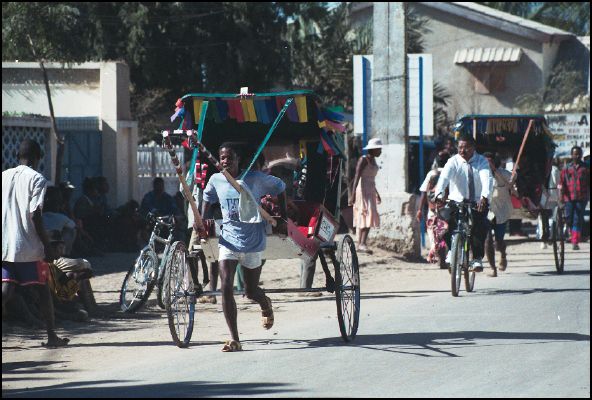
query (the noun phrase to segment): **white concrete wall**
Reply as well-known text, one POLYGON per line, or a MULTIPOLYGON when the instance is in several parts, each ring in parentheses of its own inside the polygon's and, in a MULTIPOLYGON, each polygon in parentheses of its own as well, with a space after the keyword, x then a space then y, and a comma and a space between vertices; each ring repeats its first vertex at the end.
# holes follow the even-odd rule
POLYGON ((101 81, 101 90, 100 94, 101 106, 101 128, 103 135, 102 155, 103 173, 109 181, 112 189, 109 194, 109 200, 111 204, 122 204, 132 198, 138 200, 137 147, 137 125, 136 121, 130 121, 129 88, 129 68, 123 63, 101 63, 100 77, 101 81))
MULTIPOLYGON (((46 67, 55 115, 61 117, 97 116, 101 113, 99 63, 88 63, 80 65, 76 68, 70 68, 64 67, 60 64, 48 63, 46 67)), ((50 116, 49 107, 42 73, 38 63, 10 63, 2 62, 2 112, 22 112, 50 116)))
POLYGON ((542 50, 543 48, 543 80, 542 85, 545 85, 549 78, 553 70, 556 61, 556 57, 560 47, 561 42, 550 42, 548 43, 543 43, 542 50))
MULTIPOLYGON (((137 122, 131 120, 129 85, 130 87, 129 69, 124 62, 91 62, 66 66, 54 63, 46 63, 55 117, 99 117, 102 134, 102 174, 108 179, 111 189, 108 195, 110 204, 117 206, 133 198, 138 200, 137 167, 137 143, 138 139, 137 122)), ((38 63, 26 62, 20 63, 2 62, 2 112, 41 114, 49 117, 49 108, 42 73, 38 63)), ((51 142, 52 156, 52 169, 55 170, 55 142, 51 142)))

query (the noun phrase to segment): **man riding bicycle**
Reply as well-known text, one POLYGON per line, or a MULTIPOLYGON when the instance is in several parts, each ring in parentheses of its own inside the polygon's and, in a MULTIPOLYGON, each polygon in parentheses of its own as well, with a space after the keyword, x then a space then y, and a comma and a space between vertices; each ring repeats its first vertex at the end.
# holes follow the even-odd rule
MULTIPOLYGON (((467 134, 462 134, 458 140, 458 153, 448 160, 439 178, 435 191, 436 200, 442 205, 444 191, 450 185, 448 198, 456 202, 469 201, 474 207, 472 214, 473 223, 471 229, 471 247, 473 251, 473 259, 470 270, 477 272, 483 272, 482 259, 484 255, 484 247, 488 226, 487 214, 491 189, 491 176, 489 164, 486 158, 475 152, 475 141, 473 137, 467 134)), ((453 232, 455 228, 455 219, 451 218, 449 222, 449 232, 453 232)))

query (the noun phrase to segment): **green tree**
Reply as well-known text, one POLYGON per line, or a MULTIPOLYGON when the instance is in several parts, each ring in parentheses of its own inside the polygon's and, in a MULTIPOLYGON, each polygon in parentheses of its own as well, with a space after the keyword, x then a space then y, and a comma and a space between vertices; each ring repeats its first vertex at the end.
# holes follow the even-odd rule
POLYGON ((176 99, 187 92, 216 91, 238 91, 239 86, 248 86, 255 91, 289 83, 286 62, 290 52, 283 39, 287 16, 281 3, 211 2, 190 3, 186 2, 128 3, 97 2, 93 3, 3 3, 3 59, 32 59, 27 49, 26 33, 31 33, 34 42, 39 44, 44 59, 56 61, 120 60, 126 62, 130 68, 132 113, 139 122, 140 134, 147 140, 156 136, 172 112, 176 99))
POLYGON ((481 4, 515 15, 551 26, 573 33, 579 36, 590 36, 590 2, 482 2, 481 4))
POLYGON ((331 10, 313 3, 301 3, 299 7, 292 9, 293 22, 290 23, 286 35, 286 41, 290 47, 290 57, 286 64, 290 72, 290 86, 296 88, 308 88, 314 90, 325 104, 338 105, 350 110, 352 105, 352 59, 353 37, 347 24, 348 8, 345 2, 331 10))
MULTIPOLYGON (((568 104, 585 94, 585 77, 582 72, 576 71, 571 61, 567 61, 558 63, 553 70, 547 84, 544 88, 535 93, 528 93, 517 97, 515 102, 517 107, 524 113, 544 113, 547 105, 568 104)), ((581 111, 589 111, 589 95, 587 101, 580 104, 581 111)))
POLYGON ((55 119, 48 76, 44 63, 49 60, 58 60, 64 62, 73 62, 84 61, 87 56, 86 48, 78 43, 78 38, 82 35, 84 30, 79 18, 80 13, 78 8, 65 4, 55 3, 44 3, 10 2, 2 4, 2 27, 3 59, 36 60, 40 65, 45 86, 53 132, 57 142, 56 167, 56 175, 54 181, 57 186, 61 181, 62 165, 65 145, 64 138, 59 135, 55 119))

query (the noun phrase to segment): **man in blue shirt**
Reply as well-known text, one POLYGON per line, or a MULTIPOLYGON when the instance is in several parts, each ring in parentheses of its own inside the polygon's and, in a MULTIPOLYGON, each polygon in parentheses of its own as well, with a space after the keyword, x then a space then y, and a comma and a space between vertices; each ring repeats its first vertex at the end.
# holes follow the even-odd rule
POLYGON ((164 187, 164 180, 160 177, 156 177, 153 182, 153 190, 149 192, 143 197, 141 205, 141 214, 145 217, 150 212, 160 216, 177 215, 178 213, 178 209, 175 201, 172 196, 165 192, 164 187))
MULTIPOLYGON (((233 294, 233 284, 237 265, 239 261, 244 271, 245 290, 247 298, 259 303, 262 311, 262 324, 265 329, 269 329, 273 326, 274 318, 271 300, 267 297, 262 289, 258 286, 262 263, 262 254, 266 244, 265 221, 253 223, 241 222, 239 218, 239 202, 240 194, 226 179, 222 173, 215 173, 210 179, 203 193, 203 216, 207 219, 211 203, 220 203, 223 218, 222 227, 219 243, 219 271, 221 280, 222 304, 225 317, 233 340, 226 341, 222 352, 242 351, 237 326, 237 309, 233 294)), ((259 171, 249 171, 243 180, 257 202, 264 195, 280 196, 282 215, 284 221, 286 216, 285 185, 281 179, 263 173, 259 171)), ((220 146, 219 151, 220 164, 234 177, 239 176, 239 151, 233 144, 225 143, 220 146)))

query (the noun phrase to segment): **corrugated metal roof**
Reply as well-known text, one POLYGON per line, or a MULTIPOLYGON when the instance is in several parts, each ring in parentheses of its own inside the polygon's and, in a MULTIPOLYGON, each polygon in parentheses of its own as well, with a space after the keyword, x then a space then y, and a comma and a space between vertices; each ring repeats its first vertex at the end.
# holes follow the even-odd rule
POLYGON ((472 64, 495 63, 519 63, 522 53, 522 48, 504 48, 500 47, 496 48, 467 48, 455 51, 454 64, 472 64))
POLYGON ((453 2, 449 3, 460 7, 478 12, 504 21, 511 22, 524 27, 542 32, 551 35, 556 35, 575 36, 574 34, 554 27, 516 16, 512 14, 505 12, 474 2, 453 2))

